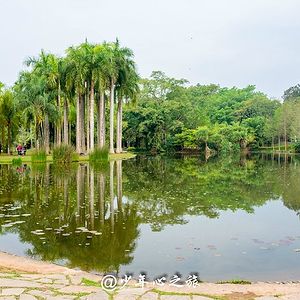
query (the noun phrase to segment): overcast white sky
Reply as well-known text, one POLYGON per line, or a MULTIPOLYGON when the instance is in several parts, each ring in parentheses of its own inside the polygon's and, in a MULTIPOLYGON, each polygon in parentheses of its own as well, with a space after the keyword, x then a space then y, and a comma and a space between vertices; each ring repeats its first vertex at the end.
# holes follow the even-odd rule
POLYGON ((294 0, 113 0, 0 0, 0 81, 10 85, 15 81, 26 57, 37 55, 41 48, 61 55, 68 46, 82 42, 86 38, 92 42, 110 41, 118 37, 122 44, 132 48, 135 53, 139 71, 142 76, 149 76, 152 70, 162 70, 170 76, 188 79, 192 83, 218 83, 224 86, 244 86, 254 83, 258 89, 273 97, 280 97, 285 89, 300 82, 300 0, 294 0))

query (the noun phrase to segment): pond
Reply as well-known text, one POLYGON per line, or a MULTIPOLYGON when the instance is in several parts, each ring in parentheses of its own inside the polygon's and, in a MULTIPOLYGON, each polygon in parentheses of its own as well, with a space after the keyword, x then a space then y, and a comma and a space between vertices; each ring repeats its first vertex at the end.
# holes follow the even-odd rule
POLYGON ((206 161, 194 156, 180 157, 139 156, 133 160, 111 162, 106 165, 75 164, 69 167, 51 165, 30 165, 18 167, 10 165, 0 165, 0 250, 15 254, 53 262, 71 267, 99 273, 113 272, 118 274, 133 273, 136 277, 143 271, 150 278, 165 274, 171 277, 177 272, 184 276, 197 271, 201 280, 212 281, 236 279, 281 281, 300 279, 300 161, 297 157, 261 155, 251 157, 233 157, 206 161))

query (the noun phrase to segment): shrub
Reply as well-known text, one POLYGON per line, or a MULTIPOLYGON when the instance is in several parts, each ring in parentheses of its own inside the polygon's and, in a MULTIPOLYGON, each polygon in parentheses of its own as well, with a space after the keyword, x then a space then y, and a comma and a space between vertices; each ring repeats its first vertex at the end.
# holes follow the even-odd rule
POLYGON ((22 165, 22 160, 19 156, 19 158, 14 158, 12 159, 12 163, 13 165, 18 166, 22 165))
POLYGON ((70 163, 73 161, 78 161, 78 155, 76 156, 75 152, 74 154, 74 149, 72 146, 63 144, 64 145, 56 146, 53 150, 53 161, 56 163, 70 163))
POLYGON ((38 162, 46 162, 47 157, 46 155, 46 151, 43 149, 39 149, 41 150, 34 150, 31 155, 31 160, 33 163, 38 162))
POLYGON ((109 152, 107 147, 103 147, 105 148, 97 148, 92 152, 89 155, 89 159, 91 162, 104 161, 108 161, 108 156, 109 152))
POLYGON ((300 153, 300 142, 298 142, 294 144, 294 150, 296 153, 300 153))
POLYGON ((134 147, 129 147, 125 150, 129 151, 133 151, 132 152, 136 150, 136 148, 134 147))

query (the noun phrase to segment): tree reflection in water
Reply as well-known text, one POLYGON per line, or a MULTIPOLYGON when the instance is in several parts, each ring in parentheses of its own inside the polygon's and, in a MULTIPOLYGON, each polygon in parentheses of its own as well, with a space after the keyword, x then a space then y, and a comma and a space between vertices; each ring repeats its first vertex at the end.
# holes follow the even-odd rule
POLYGON ((0 226, 0 235, 9 232, 18 234, 21 241, 32 244, 32 250, 28 250, 28 255, 45 260, 64 262, 71 267, 78 267, 85 270, 95 270, 103 272, 118 272, 120 266, 131 264, 139 235, 139 225, 143 223, 151 224, 152 230, 159 231, 169 224, 183 224, 187 222, 184 216, 203 215, 209 218, 217 218, 222 210, 243 210, 252 214, 255 207, 261 206, 271 199, 281 199, 286 207, 299 213, 300 209, 300 187, 299 183, 300 173, 299 160, 295 157, 268 155, 261 154, 260 156, 202 160, 197 157, 165 158, 141 156, 129 161, 112 161, 105 165, 74 164, 69 166, 41 165, 26 166, 19 169, 11 165, 0 165, 0 226))

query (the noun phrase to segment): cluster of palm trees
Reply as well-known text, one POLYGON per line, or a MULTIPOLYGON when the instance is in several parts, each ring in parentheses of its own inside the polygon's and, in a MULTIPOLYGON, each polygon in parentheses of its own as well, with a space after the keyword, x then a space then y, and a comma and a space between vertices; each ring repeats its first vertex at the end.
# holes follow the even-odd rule
POLYGON ((109 112, 109 153, 122 153, 122 114, 123 104, 135 100, 139 89, 138 83, 139 78, 133 58, 133 53, 128 47, 121 47, 118 41, 112 43, 92 44, 86 41, 78 46, 72 46, 66 50, 66 56, 61 57, 41 51, 38 57, 28 58, 25 62, 29 69, 20 73, 19 79, 13 88, 13 94, 19 110, 22 114, 22 126, 34 132, 35 148, 43 147, 49 154, 50 144, 59 145, 76 143, 76 153, 91 153, 96 147, 102 149, 106 147, 106 111, 109 112), (73 135, 76 127, 76 136, 73 135), (114 108, 117 102, 117 109, 114 108), (115 122, 115 113, 117 117, 115 122))

